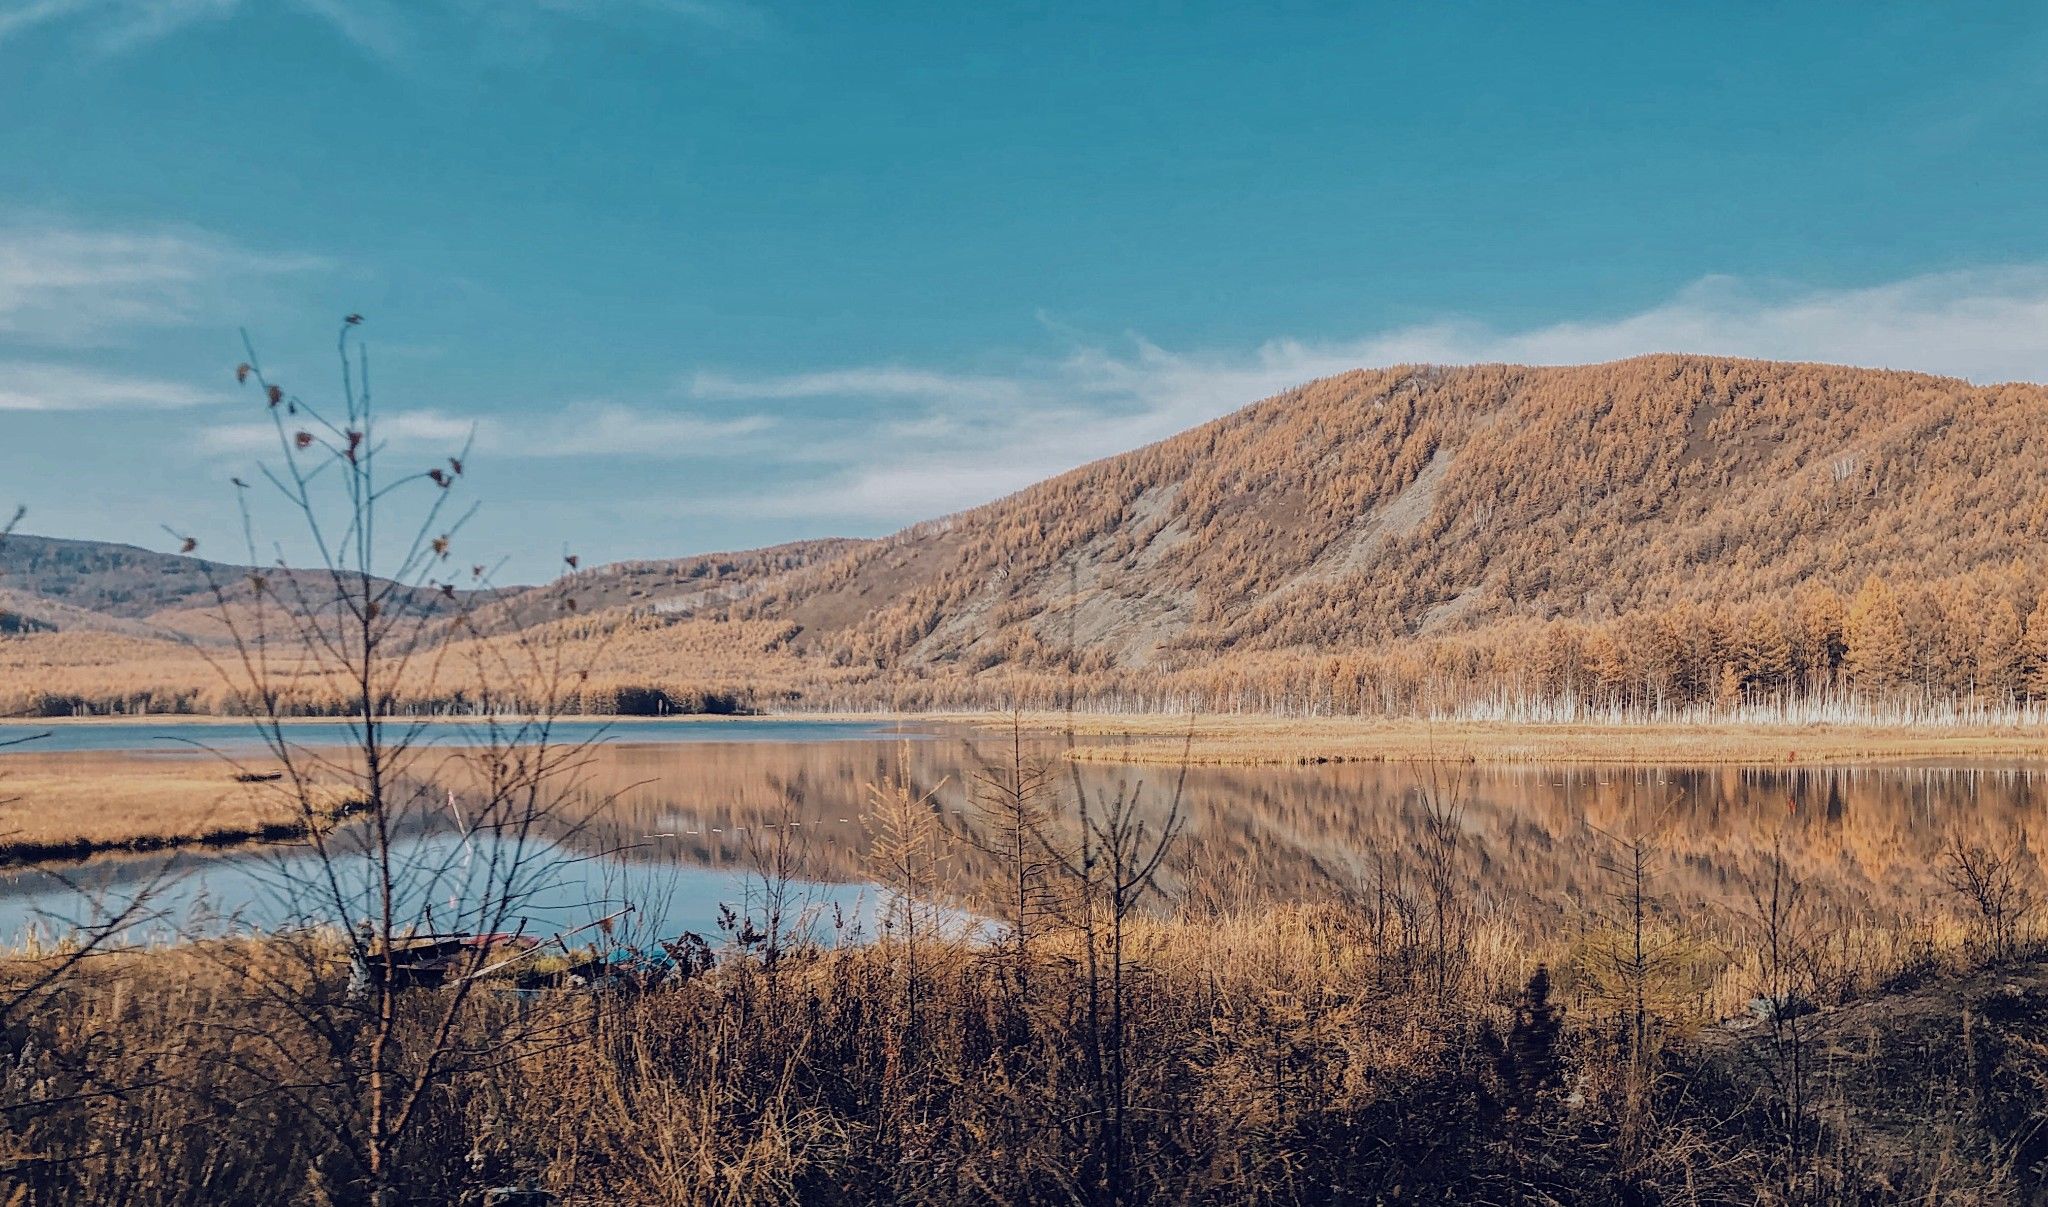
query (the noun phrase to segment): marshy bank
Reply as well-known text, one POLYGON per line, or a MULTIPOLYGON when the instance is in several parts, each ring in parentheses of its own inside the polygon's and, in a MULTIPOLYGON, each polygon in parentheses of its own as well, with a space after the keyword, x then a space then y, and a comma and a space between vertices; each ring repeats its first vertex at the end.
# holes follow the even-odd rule
MULTIPOLYGON (((1761 930, 1722 956, 1759 982, 1790 975, 1820 1008, 1762 1013, 1730 1026, 1657 963, 1640 978, 1591 949, 1549 965, 1477 919, 1444 944, 1426 900, 1388 916, 1324 906, 1195 911, 1131 922, 1120 935, 1071 917, 1022 947, 894 936, 858 949, 748 945, 714 966, 640 993, 476 993, 452 1024, 459 1070, 421 1100, 399 1147, 388 1202, 451 1204, 488 1187, 532 1187, 564 1203, 1828 1203, 2036 1201, 2048 1148, 2048 972, 2024 953, 1986 968, 1955 951, 1908 967, 1795 971, 1775 966, 1761 930)), ((314 1032, 281 987, 310 998, 339 992, 340 969, 270 942, 244 941, 100 959, 34 990, 37 961, 11 961, 0 1179, 16 1204, 360 1203, 365 1052, 359 1034, 314 1032)), ((429 1046, 447 991, 419 990, 397 997, 400 1042, 429 1046)))
MULTIPOLYGON (((635 990, 512 989, 491 977, 379 999, 351 995, 346 946, 307 918, 250 920, 278 933, 100 954, 65 967, 61 951, 8 962, 0 992, 0 1176, 21 1203, 449 1203, 492 1187, 524 1187, 568 1203, 1880 1203, 2025 1203, 2043 1174, 2044 992, 2035 913, 2042 882, 2024 830, 2048 781, 2025 763, 1835 768, 1361 765, 1152 768, 1062 763, 1064 745, 1013 734, 899 740, 632 741, 590 749, 535 827, 534 868, 698 869, 749 882, 701 932, 718 957, 635 990), (845 931, 796 925, 808 883, 879 885, 889 903, 845 931), (963 942, 946 909, 970 908, 996 928, 963 942)), ((435 793, 404 793, 393 840, 342 861, 361 870, 383 851, 442 873, 461 864, 460 817, 435 793)), ((623 950, 687 927, 648 908, 642 929, 578 941, 623 950)), ((572 897, 645 891, 601 875, 572 897)), ((311 867, 278 872, 272 894, 311 881, 311 867)), ((409 897, 383 915, 421 916, 409 897)))
MULTIPOLYGON (((1044 735, 1071 729, 1081 740, 1073 756, 1084 761, 1164 766, 1178 765, 1249 766, 1362 762, 1405 764, 1596 764, 1614 766, 1780 766, 1976 760, 2048 760, 2048 724, 2037 714, 2024 723, 1986 720, 1901 720, 1889 723, 1853 718, 1823 721, 1735 717, 1656 721, 1625 718, 1561 721, 1268 715, 1255 713, 1186 715, 1134 712, 1028 712, 1021 723, 1044 735)), ((1020 718, 986 713, 934 713, 924 720, 1003 730, 1020 718)))

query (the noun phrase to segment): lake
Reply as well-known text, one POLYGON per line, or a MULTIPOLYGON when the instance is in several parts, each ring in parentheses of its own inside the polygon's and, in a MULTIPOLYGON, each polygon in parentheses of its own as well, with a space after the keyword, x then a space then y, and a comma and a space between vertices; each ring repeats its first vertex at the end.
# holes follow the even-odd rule
MULTIPOLYGON (((230 720, 141 718, 134 719, 44 724, 17 721, 0 723, 0 751, 11 749, 40 753, 90 752, 181 753, 197 749, 233 753, 261 752, 268 744, 261 730, 251 723, 230 720)), ((926 736, 928 729, 911 730, 893 723, 748 717, 667 719, 658 721, 564 718, 550 726, 558 742, 582 742, 602 736, 611 741, 636 744, 857 741, 926 736)), ((284 729, 292 742, 311 747, 343 745, 353 741, 353 727, 346 721, 312 719, 286 722, 284 729)), ((475 730, 474 721, 429 719, 416 722, 426 742, 458 743, 475 730)), ((394 721, 390 730, 406 730, 414 722, 394 721)))
MULTIPOLYGON (((1579 925, 1609 904, 1619 885, 1611 869, 1619 840, 1640 833, 1656 850, 1651 888, 1660 909, 1704 920, 1742 915, 1775 850, 1821 906, 1843 919, 1914 917, 1945 904, 1939 851, 1951 833, 2010 842, 2039 816, 2048 770, 2035 763, 1769 767, 1437 766, 1346 764, 1176 769, 1092 762, 1057 769, 1048 798, 1054 832, 1071 834, 1079 796, 1095 810, 1123 791, 1156 832, 1177 800, 1182 836, 1158 875, 1162 898, 1241 905, 1274 900, 1367 900, 1383 885, 1413 891, 1425 858, 1430 808, 1455 826, 1452 871, 1469 897, 1537 927, 1579 925)), ((778 864, 811 934, 872 934, 880 895, 871 882, 871 787, 899 776, 931 800, 949 834, 949 905, 969 911, 998 878, 976 785, 1011 762, 1008 735, 921 726, 777 719, 628 722, 613 728, 554 827, 540 836, 535 876, 509 921, 531 933, 552 933, 631 904, 646 932, 715 931, 723 904, 741 914, 761 906, 765 865, 778 864)), ((158 883, 157 904, 183 934, 298 924, 352 909, 346 892, 306 895, 307 851, 294 846, 171 855, 110 857, 65 870, 68 879, 117 903, 138 884, 158 883)), ((207 759, 181 738, 248 752, 258 747, 248 726, 130 723, 57 726, 36 757, 132 751, 141 758, 207 759)), ((403 850, 424 872, 414 889, 421 904, 448 899, 444 917, 460 914, 469 884, 449 869, 489 862, 491 852, 459 833, 460 800, 409 819, 403 850)), ((35 871, 0 878, 0 937, 18 939, 39 917, 78 917, 79 895, 35 871)), ((1059 765, 1061 743, 1044 737, 1025 742, 1025 760, 1059 765)), ((293 738, 313 745, 343 737, 344 725, 309 722, 293 738)))

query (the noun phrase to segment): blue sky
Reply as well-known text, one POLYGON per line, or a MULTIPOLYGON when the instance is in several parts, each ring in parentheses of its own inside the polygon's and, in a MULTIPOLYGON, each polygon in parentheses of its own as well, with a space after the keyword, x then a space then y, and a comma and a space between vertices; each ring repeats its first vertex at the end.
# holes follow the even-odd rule
POLYGON ((567 544, 591 562, 892 530, 1165 435, 1316 375, 1403 360, 1577 362, 1666 349, 1835 360, 2001 379, 2048 379, 2047 11, 2031 5, 1735 4, 788 4, 709 0, 0 0, 0 498, 29 504, 31 531, 167 546, 166 522, 232 553, 232 476, 257 463, 260 405, 229 380, 245 325, 276 374, 309 397, 332 392, 335 320, 363 312, 393 459, 431 457, 475 429, 473 557, 504 556, 515 578, 548 574, 567 544))

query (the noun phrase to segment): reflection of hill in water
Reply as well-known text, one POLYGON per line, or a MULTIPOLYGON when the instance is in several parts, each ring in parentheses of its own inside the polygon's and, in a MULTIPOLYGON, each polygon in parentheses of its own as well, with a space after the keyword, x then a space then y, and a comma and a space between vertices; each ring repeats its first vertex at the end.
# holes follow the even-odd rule
MULTIPOLYGON (((1638 769, 1535 766, 1436 770, 1437 790, 1464 797, 1461 870, 1476 893, 1505 907, 1572 913, 1613 887, 1599 860, 1613 848, 1599 832, 1626 833, 1636 812, 1662 848, 1656 891, 1666 902, 1691 908, 1745 906, 1755 874, 1775 842, 1819 899, 1848 908, 1913 909, 1941 892, 1934 870, 1940 845, 1953 826, 1974 834, 1998 835, 2035 814, 2045 771, 2030 767, 1938 767, 1638 769)), ((641 856, 742 867, 789 822, 808 875, 823 879, 863 879, 868 785, 892 776, 902 759, 919 790, 932 790, 953 829, 980 828, 968 791, 984 760, 1008 762, 1007 740, 927 741, 906 745, 837 743, 613 747, 603 752, 590 778, 593 793, 617 793, 616 809, 591 837, 639 846, 641 856)), ((1431 770, 1378 765, 1191 769, 1182 803, 1187 836, 1170 874, 1171 885, 1238 886, 1254 894, 1309 899, 1371 884, 1380 866, 1392 874, 1421 860, 1419 788, 1431 770)), ((1144 784, 1144 812, 1163 817, 1176 772, 1088 764, 1078 774, 1089 793, 1114 792, 1120 782, 1144 784)), ((969 844, 957 844, 954 862, 966 891, 993 869, 969 844)), ((1063 814, 1072 815, 1073 780, 1063 771, 1057 781, 1063 814)), ((1032 747, 1039 759, 1056 756, 1056 744, 1032 747)))
MULTIPOLYGON (((1540 921, 1574 918, 1616 886, 1600 863, 1637 811, 1662 848, 1654 891, 1663 902, 1692 911, 1746 906, 1754 879, 1775 842, 1816 899, 1853 911, 1913 912, 1944 895, 1936 874, 1940 846, 1952 829, 1998 839, 2037 815, 2048 769, 2027 765, 1824 768, 1408 767, 1383 763, 1300 767, 1194 768, 1185 777, 1185 839, 1162 879, 1168 889, 1252 898, 1323 898, 1415 872, 1422 862, 1422 784, 1464 797, 1461 876, 1479 898, 1540 921)), ((930 791, 956 833, 983 828, 968 791, 980 772, 1009 761, 1006 737, 909 741, 829 741, 611 745, 597 750, 581 795, 587 809, 615 794, 613 809, 592 811, 582 832, 551 831, 582 851, 624 849, 631 860, 745 871, 783 839, 799 852, 801 877, 842 883, 867 880, 869 785, 891 778, 904 759, 916 790, 930 791)), ((141 883, 167 866, 196 870, 250 857, 244 850, 94 858, 92 881, 109 886, 141 883)), ((1093 762, 1079 766, 1079 779, 1091 795, 1143 783, 1143 812, 1156 822, 1165 812, 1177 774, 1171 767, 1124 768, 1093 762)), ((965 898, 997 871, 971 843, 955 843, 950 863, 965 898)), ((453 822, 436 787, 399 824, 404 836, 445 829, 453 822)), ((46 889, 43 877, 0 876, 0 902, 46 889)), ((1071 825, 1074 779, 1064 769, 1055 779, 1061 812, 1071 825)), ((1030 758, 1056 759, 1056 741, 1029 746, 1030 758)))

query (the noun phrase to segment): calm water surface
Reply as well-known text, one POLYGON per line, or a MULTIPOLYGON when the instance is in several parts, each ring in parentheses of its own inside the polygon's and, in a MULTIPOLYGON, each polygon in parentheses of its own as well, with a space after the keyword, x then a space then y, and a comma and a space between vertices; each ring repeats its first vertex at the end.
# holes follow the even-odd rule
MULTIPOLYGON (((240 754, 265 749, 268 745, 258 727, 245 722, 168 718, 142 718, 132 720, 52 723, 0 722, 0 748, 42 753, 85 752, 164 752, 217 751, 240 754), (16 747, 8 744, 33 739, 16 747)), ((927 730, 876 722, 760 718, 680 719, 655 721, 570 718, 552 724, 553 740, 569 744, 599 738, 636 744, 859 741, 923 736, 927 730)), ((344 721, 311 720, 286 723, 289 740, 309 747, 351 744, 353 727, 344 721)), ((417 724, 423 742, 458 745, 478 733, 474 722, 429 720, 417 724)), ((409 722, 392 722, 392 732, 407 730, 409 722)))
MULTIPOLYGON (((2048 785, 2043 765, 2015 763, 1705 769, 1514 766, 1436 769, 1379 764, 1190 769, 1178 791, 1182 837, 1160 880, 1165 894, 1231 903, 1369 898, 1379 885, 1414 885, 1429 801, 1451 809, 1460 831, 1455 872, 1473 896, 1537 927, 1573 925, 1601 906, 1617 887, 1609 871, 1617 835, 1648 834, 1658 850, 1653 888, 1661 908, 1704 915, 1741 913, 1774 850, 1817 902, 1842 917, 1914 915, 1940 902, 1939 848, 1954 831, 2006 841, 2036 823, 2048 785)), ((868 880, 871 786, 901 776, 930 798, 950 832, 955 903, 970 906, 997 873, 972 840, 987 834, 974 786, 1011 762, 1008 737, 857 724, 753 719, 619 725, 570 803, 543 880, 521 904, 520 925, 546 934, 631 903, 648 931, 711 930, 723 904, 743 913, 763 900, 762 867, 780 862, 809 925, 842 933, 872 927, 877 893, 868 880)), ((157 904, 183 932, 288 925, 332 908, 299 892, 307 855, 297 847, 101 861, 65 873, 114 902, 139 883, 162 883, 157 904)), ((1155 829, 1175 804, 1177 771, 1087 762, 1054 776, 1053 827, 1071 826, 1077 796, 1093 803, 1132 792, 1155 829)), ((466 884, 446 869, 480 853, 461 847, 454 812, 436 808, 410 819, 407 840, 426 869, 416 896, 460 912, 466 884)), ((0 939, 82 913, 79 896, 41 874, 0 877, 0 939)), ((142 724, 59 727, 57 748, 103 766, 106 750, 163 750, 162 729, 142 724)), ((1027 760, 1057 761, 1057 742, 1028 744, 1027 760)), ((205 726, 207 741, 238 740, 231 726, 205 726)))

